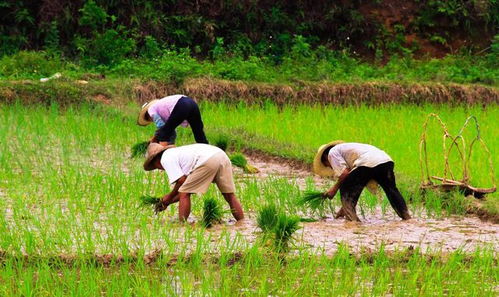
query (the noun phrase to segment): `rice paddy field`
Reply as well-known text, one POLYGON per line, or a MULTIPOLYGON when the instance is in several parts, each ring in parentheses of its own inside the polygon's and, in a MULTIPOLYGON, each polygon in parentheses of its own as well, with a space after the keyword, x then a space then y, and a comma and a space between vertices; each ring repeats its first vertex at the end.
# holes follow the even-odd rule
MULTIPOLYGON (((225 202, 214 186, 203 197, 195 196, 192 201, 192 213, 187 224, 177 222, 177 204, 158 215, 139 201, 142 195, 158 197, 169 192, 165 172, 144 172, 141 158, 132 158, 130 148, 136 143, 149 139, 154 132, 153 127, 140 127, 135 124, 137 104, 115 107, 105 105, 51 106, 11 104, 0 104, 0 296, 422 296, 497 296, 499 292, 499 226, 493 222, 499 212, 499 197, 495 192, 482 201, 456 193, 420 193, 418 187, 422 183, 419 145, 424 123, 430 113, 439 114, 450 134, 457 135, 468 115, 475 115, 479 122, 480 135, 491 152, 476 144, 469 164, 471 185, 491 188, 498 175, 489 168, 499 164, 499 110, 497 106, 388 105, 384 106, 277 106, 271 103, 255 105, 201 102, 201 110, 210 143, 226 138, 230 155, 245 152, 261 173, 249 174, 234 168, 237 193, 247 217, 241 222, 234 222, 225 202), (339 208, 339 196, 315 211, 297 203, 307 191, 325 191, 333 182, 316 178, 307 169, 294 167, 292 163, 309 164, 318 145, 334 139, 370 143, 384 149, 394 160, 399 188, 407 201, 413 219, 404 223, 396 217, 387 200, 364 191, 357 209, 363 224, 356 224, 332 217, 339 208), (202 225, 204 198, 219 201, 222 220, 209 229, 202 225), (269 208, 281 214, 270 231, 261 231, 269 208), (478 208, 486 214, 482 222, 472 210, 478 208), (278 242, 284 235, 286 242, 278 242)), ((434 175, 443 175, 443 132, 436 120, 428 123, 427 143, 429 168, 434 175)), ((178 128, 177 146, 194 142, 190 129, 178 128)), ((457 154, 451 151, 449 158, 453 174, 460 180, 462 168, 457 154)), ((477 129, 472 124, 461 133, 468 143, 477 135, 477 129)))

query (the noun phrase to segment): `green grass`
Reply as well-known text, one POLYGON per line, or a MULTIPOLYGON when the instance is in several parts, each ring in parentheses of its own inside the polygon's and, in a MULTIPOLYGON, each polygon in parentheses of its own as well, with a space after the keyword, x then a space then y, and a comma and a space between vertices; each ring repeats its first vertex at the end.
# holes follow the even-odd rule
MULTIPOLYGON (((139 197, 148 193, 167 194, 169 189, 165 172, 145 172, 142 168, 143 160, 130 158, 130 146, 152 135, 153 127, 140 127, 135 124, 135 114, 109 107, 84 105, 63 110, 56 105, 46 106, 0 105, 0 137, 7 141, 0 142, 0 247, 2 258, 0 269, 0 296, 15 296, 162 295, 239 295, 323 295, 427 295, 496 296, 497 270, 495 251, 478 251, 470 256, 457 252, 447 255, 436 250, 436 256, 422 255, 417 251, 401 251, 410 255, 386 254, 381 247, 375 254, 363 252, 354 256, 345 247, 332 256, 297 244, 285 259, 266 248, 224 230, 218 235, 199 227, 176 223, 178 205, 170 206, 162 216, 154 216, 151 211, 137 207, 139 197), (149 254, 157 249, 160 255, 154 264, 145 264, 149 254), (110 263, 104 264, 100 255, 112 255, 110 263)), ((413 137, 419 134, 417 122, 430 110, 441 112, 446 120, 461 119, 464 114, 475 113, 481 121, 483 137, 494 154, 498 146, 496 119, 498 107, 479 108, 385 107, 376 111, 369 108, 302 107, 278 109, 272 106, 256 107, 202 104, 203 115, 209 138, 222 134, 217 129, 246 131, 259 137, 244 139, 244 134, 233 134, 234 147, 246 145, 308 161, 318 145, 330 139, 354 135, 364 141, 372 139, 394 157, 401 190, 414 215, 444 216, 450 213, 465 214, 463 201, 431 193, 422 198, 414 187, 418 181, 417 158, 413 137), (224 124, 217 118, 224 108, 232 113, 224 124), (252 112, 255 123, 251 122, 245 112, 252 112), (369 130, 364 132, 361 123, 368 124, 369 130)), ((280 219, 278 238, 290 238, 300 219, 293 215, 314 214, 295 203, 304 192, 292 178, 236 179, 236 192, 246 214, 252 214, 271 201, 287 219, 280 219)), ((392 212, 387 199, 380 201, 370 193, 363 193, 358 207, 370 212, 381 206, 382 212, 392 212)), ((203 216, 203 200, 195 195, 192 200, 192 215, 198 222, 203 216)), ((193 142, 190 130, 178 128, 178 145, 193 142)), ((203 199, 222 199, 215 187, 211 187, 203 199)), ((486 180, 486 175, 477 170, 476 181, 486 180)), ((311 178, 306 181, 305 190, 314 189, 311 178)), ((332 209, 339 207, 339 199, 331 200, 332 209)), ((496 196, 490 196, 487 202, 494 203, 496 196)), ((493 154, 496 165, 498 156, 493 154)))
POLYGON ((213 198, 205 198, 203 204, 203 208, 202 225, 207 228, 211 227, 215 224, 222 222, 223 212, 217 200, 213 198))
POLYGON ((377 81, 400 82, 434 82, 477 83, 498 86, 497 53, 483 56, 449 55, 441 59, 427 59, 417 60, 409 57, 403 58, 394 57, 384 65, 369 63, 342 53, 331 51, 324 53, 312 52, 308 55, 286 55, 281 62, 277 64, 267 57, 258 57, 252 56, 246 59, 237 56, 229 57, 224 55, 224 59, 208 60, 197 60, 184 51, 167 50, 160 53, 153 59, 126 59, 112 66, 98 66, 90 67, 69 61, 65 61, 58 56, 52 56, 42 52, 30 52, 22 51, 11 56, 5 56, 0 59, 0 80, 38 79, 50 76, 57 72, 62 73, 63 77, 73 79, 87 79, 99 73, 121 81, 133 79, 181 82, 187 78, 204 76, 221 79, 273 83, 290 83, 298 81, 333 82, 368 82, 377 81))
MULTIPOLYGON (((335 139, 372 144, 386 151, 395 160, 395 170, 401 181, 415 187, 420 183, 421 175, 419 156, 419 144, 423 130, 422 126, 429 113, 438 113, 446 123, 450 133, 456 134, 468 115, 475 115, 479 120, 482 138, 491 150, 493 164, 499 164, 499 155, 496 151, 499 147, 499 138, 495 137, 499 132, 499 126, 495 123, 499 115, 499 108, 493 104, 484 108, 479 106, 455 107, 432 105, 417 106, 409 105, 389 105, 380 107, 360 106, 341 107, 330 105, 326 107, 300 105, 279 107, 270 103, 260 106, 204 103, 202 109, 208 131, 213 135, 223 134, 231 135, 232 141, 242 146, 256 149, 273 154, 310 163, 318 147, 323 144, 335 139), (230 117, 224 116, 230 113, 230 117)), ((429 123, 428 146, 430 170, 436 175, 443 174, 442 133, 435 121, 429 123)), ((485 187, 491 186, 491 179, 485 151, 477 146, 474 151, 471 161, 471 183, 485 187)), ((455 162, 455 156, 451 154, 451 168, 459 178, 460 163, 455 162)), ((463 135, 468 142, 477 134, 470 126, 463 135)), ((496 171, 496 181, 499 178, 496 171)))
POLYGON ((278 215, 278 210, 276 206, 272 204, 268 205, 266 205, 261 208, 258 212, 257 219, 257 224, 260 229, 264 232, 268 232, 274 229, 277 223, 278 215))
POLYGON ((140 157, 144 157, 145 153, 146 153, 149 143, 148 141, 145 141, 137 143, 131 147, 131 157, 134 158, 140 157))
POLYGON ((149 206, 154 205, 160 202, 161 199, 160 198, 147 195, 143 195, 142 197, 141 195, 139 199, 142 206, 149 206))
POLYGON ((218 257, 203 255, 199 257, 161 258, 151 265, 146 265, 141 261, 127 261, 109 266, 82 261, 69 265, 60 260, 41 259, 35 262, 10 258, 5 259, 0 269, 0 295, 8 296, 162 296, 235 296, 239 295, 250 296, 288 295, 307 296, 378 296, 391 295, 400 296, 496 296, 498 268, 494 253, 490 251, 480 251, 469 257, 457 251, 445 257, 422 255, 417 252, 403 251, 390 255, 381 250, 373 254, 367 253, 361 256, 353 256, 346 247, 331 257, 304 254, 298 257, 288 257, 285 262, 277 256, 261 253, 255 248, 249 248, 241 253, 225 252, 218 257))

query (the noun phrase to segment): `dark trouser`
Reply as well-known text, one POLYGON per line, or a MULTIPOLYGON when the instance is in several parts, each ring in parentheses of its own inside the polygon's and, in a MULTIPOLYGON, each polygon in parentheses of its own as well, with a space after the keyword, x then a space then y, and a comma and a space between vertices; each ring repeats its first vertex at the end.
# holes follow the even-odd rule
POLYGON ((196 102, 192 99, 186 96, 182 96, 178 101, 172 111, 170 116, 163 126, 156 131, 156 137, 158 141, 167 141, 170 143, 174 143, 176 136, 175 130, 185 119, 189 124, 193 132, 196 143, 209 143, 203 129, 203 124, 199 108, 196 102))
POLYGON ((401 219, 409 219, 410 217, 405 201, 398 189, 397 189, 393 170, 394 166, 394 162, 388 162, 378 165, 374 168, 364 167, 358 167, 349 174, 340 187, 340 192, 343 212, 347 219, 359 221, 355 210, 360 194, 369 181, 373 179, 382 187, 388 198, 391 205, 401 219))

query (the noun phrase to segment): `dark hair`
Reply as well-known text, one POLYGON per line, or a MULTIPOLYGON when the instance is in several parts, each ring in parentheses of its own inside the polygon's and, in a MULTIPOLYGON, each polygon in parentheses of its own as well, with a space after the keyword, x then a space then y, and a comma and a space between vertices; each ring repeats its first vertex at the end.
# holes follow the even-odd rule
POLYGON ((164 152, 165 151, 163 151, 159 153, 151 160, 151 164, 155 164, 158 160, 159 158, 160 160, 164 152))
POLYGON ((146 111, 144 117, 147 121, 152 121, 152 119, 148 111, 146 111))
POLYGON ((326 148, 323 152, 321 156, 321 161, 323 164, 327 162, 325 161, 328 161, 328 155, 330 151, 333 146, 330 146, 326 148))

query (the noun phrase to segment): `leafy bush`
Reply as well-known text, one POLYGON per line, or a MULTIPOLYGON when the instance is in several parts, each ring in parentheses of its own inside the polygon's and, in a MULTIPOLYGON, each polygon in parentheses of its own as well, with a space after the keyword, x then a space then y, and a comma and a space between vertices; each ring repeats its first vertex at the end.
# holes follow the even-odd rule
POLYGON ((10 56, 4 56, 0 61, 0 77, 15 78, 37 78, 50 76, 62 70, 64 65, 59 57, 51 57, 42 51, 37 52, 29 51, 21 51, 10 56))

